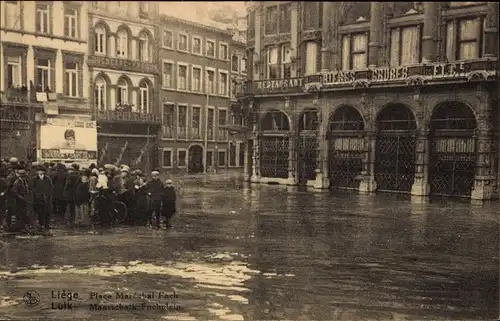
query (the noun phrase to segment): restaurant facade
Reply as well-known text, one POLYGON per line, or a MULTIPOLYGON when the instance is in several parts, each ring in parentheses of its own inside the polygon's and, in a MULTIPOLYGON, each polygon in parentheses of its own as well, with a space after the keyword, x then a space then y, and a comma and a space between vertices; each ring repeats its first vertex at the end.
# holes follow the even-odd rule
POLYGON ((253 133, 248 145, 252 146, 251 182, 310 186, 316 188, 333 188, 352 189, 364 193, 379 191, 410 194, 415 196, 448 195, 479 199, 492 199, 499 195, 499 179, 498 46, 498 3, 422 3, 361 3, 349 6, 344 3, 274 3, 256 4, 249 12, 249 43, 248 48, 252 79, 240 92, 241 99, 253 113, 253 133))

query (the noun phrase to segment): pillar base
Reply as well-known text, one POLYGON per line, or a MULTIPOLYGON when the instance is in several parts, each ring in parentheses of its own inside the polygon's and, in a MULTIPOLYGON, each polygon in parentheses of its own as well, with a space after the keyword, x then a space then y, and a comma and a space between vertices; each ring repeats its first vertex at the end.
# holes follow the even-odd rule
POLYGON ((428 196, 430 192, 430 185, 426 183, 424 179, 422 178, 415 178, 414 184, 412 185, 411 192, 411 196, 417 196, 421 197, 428 196))
POLYGON ((474 182, 474 187, 471 193, 471 199, 474 200, 490 200, 495 198, 493 179, 483 177, 479 178, 476 178, 474 182))
POLYGON ((365 177, 360 180, 359 189, 359 193, 363 194, 372 193, 376 191, 377 189, 377 184, 374 178, 370 177, 365 177))
POLYGON ((329 180, 324 173, 320 172, 316 172, 315 181, 314 179, 313 188, 316 189, 328 189, 330 184, 329 180))
POLYGON ((292 186, 297 185, 297 181, 294 175, 290 172, 289 173, 288 177, 286 181, 286 185, 290 185, 292 186))
POLYGON ((250 182, 255 183, 259 183, 260 179, 259 181, 259 176, 257 175, 252 175, 250 178, 250 182))

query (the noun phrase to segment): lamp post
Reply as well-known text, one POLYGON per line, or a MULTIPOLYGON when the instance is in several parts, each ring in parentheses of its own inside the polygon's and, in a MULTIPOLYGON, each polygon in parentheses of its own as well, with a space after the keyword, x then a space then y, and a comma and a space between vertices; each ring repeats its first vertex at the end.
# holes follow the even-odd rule
POLYGON ((218 153, 218 145, 215 145, 215 146, 214 150, 215 148, 214 163, 214 172, 217 173, 218 165, 219 156, 218 153))

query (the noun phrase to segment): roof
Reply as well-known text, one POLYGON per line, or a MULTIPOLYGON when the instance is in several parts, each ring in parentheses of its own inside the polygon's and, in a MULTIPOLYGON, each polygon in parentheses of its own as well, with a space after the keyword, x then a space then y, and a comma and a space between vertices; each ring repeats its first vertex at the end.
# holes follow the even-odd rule
POLYGON ((216 27, 203 23, 203 21, 198 22, 194 22, 189 20, 183 19, 176 17, 168 15, 162 14, 159 15, 160 20, 164 19, 178 22, 198 27, 199 28, 224 34, 229 36, 233 36, 233 32, 229 30, 227 30, 227 27, 222 28, 216 27))

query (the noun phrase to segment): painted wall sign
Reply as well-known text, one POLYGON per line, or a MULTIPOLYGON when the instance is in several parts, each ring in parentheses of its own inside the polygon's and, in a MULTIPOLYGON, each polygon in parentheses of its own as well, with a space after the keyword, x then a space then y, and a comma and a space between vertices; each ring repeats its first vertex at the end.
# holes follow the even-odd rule
POLYGON ((382 68, 374 69, 371 74, 371 79, 369 79, 373 82, 380 81, 401 80, 405 80, 408 76, 408 67, 398 67, 394 68, 382 68))

